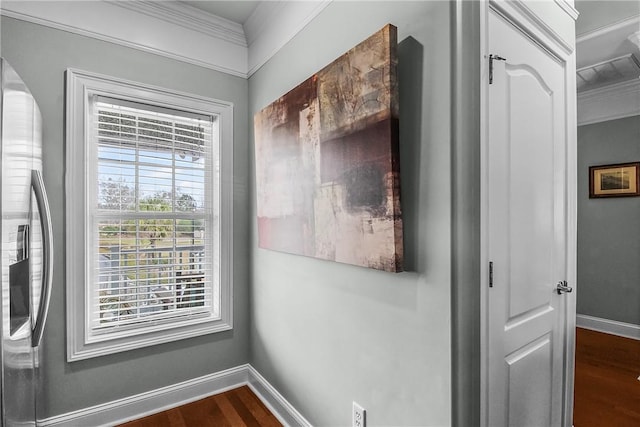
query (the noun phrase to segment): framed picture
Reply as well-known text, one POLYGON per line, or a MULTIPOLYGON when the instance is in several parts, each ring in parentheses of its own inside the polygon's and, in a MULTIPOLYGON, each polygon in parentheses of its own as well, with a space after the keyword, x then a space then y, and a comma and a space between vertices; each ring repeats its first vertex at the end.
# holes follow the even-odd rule
POLYGON ((615 164, 595 166, 589 168, 589 184, 590 191, 589 198, 615 197, 640 196, 640 162, 633 163, 615 164))

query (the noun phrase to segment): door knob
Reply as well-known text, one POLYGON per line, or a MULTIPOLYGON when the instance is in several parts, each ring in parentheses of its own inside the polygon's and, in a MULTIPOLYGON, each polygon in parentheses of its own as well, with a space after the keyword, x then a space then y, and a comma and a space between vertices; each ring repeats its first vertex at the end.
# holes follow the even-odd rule
POLYGON ((568 287, 567 281, 559 281, 556 288, 557 293, 560 295, 564 293, 568 293, 572 292, 573 288, 569 286, 568 287))

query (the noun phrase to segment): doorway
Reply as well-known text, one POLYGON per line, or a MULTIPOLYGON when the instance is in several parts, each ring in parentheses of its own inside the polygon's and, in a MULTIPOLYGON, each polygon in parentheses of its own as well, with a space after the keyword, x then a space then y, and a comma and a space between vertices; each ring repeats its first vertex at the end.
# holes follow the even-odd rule
POLYGON ((546 9, 515 2, 488 2, 480 34, 485 36, 481 50, 488 65, 481 88, 481 241, 481 350, 481 424, 491 426, 528 425, 571 426, 575 295, 571 290, 575 283, 575 154, 573 25, 576 14, 561 7, 546 9))
POLYGON ((640 371, 640 270, 637 261, 640 257, 640 245, 637 238, 640 233, 640 197, 617 197, 605 198, 591 197, 589 185, 589 167, 625 163, 640 162, 640 79, 640 3, 624 1, 596 1, 576 0, 576 7, 580 14, 576 22, 577 48, 578 128, 578 255, 577 259, 578 275, 576 370, 574 419, 576 427, 587 427, 601 425, 639 425, 640 419, 640 396, 638 378, 640 371))

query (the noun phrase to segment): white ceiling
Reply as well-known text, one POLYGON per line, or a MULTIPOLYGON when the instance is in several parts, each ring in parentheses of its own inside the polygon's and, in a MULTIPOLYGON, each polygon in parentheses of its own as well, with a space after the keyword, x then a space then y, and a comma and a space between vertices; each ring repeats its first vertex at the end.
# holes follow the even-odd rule
POLYGON ((576 0, 575 5, 580 14, 576 23, 576 33, 578 37, 584 34, 618 22, 632 16, 640 15, 640 1, 628 0, 621 1, 617 0, 596 1, 592 0, 576 0))
POLYGON ((628 39, 633 33, 640 32, 640 1, 613 1, 576 0, 575 5, 580 14, 576 23, 577 43, 576 54, 577 72, 577 84, 579 92, 640 78, 640 51, 637 46, 628 39))
POLYGON ((258 5, 259 1, 247 0, 222 1, 204 0, 193 0, 189 1, 180 1, 205 12, 206 12, 243 25, 258 5))

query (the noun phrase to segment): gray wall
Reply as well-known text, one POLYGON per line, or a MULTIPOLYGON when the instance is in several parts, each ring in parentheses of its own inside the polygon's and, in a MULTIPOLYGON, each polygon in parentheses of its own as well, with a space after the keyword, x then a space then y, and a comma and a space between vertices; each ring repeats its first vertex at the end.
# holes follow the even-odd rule
POLYGON ((607 319, 640 325, 640 197, 589 199, 588 167, 596 165, 640 161, 640 115, 627 118, 578 127, 578 278, 577 313, 607 319))
POLYGON ((44 124, 44 177, 51 202, 55 247, 54 284, 44 346, 42 397, 40 401, 40 417, 48 417, 165 386, 246 363, 249 357, 248 294, 248 187, 248 84, 246 80, 132 49, 9 18, 2 17, 2 54, 24 79, 41 108, 44 124), (235 219, 234 226, 234 330, 73 363, 66 363, 65 346, 65 321, 64 168, 64 72, 67 66, 234 102, 234 153, 235 157, 234 198, 235 219))
POLYGON ((449 2, 333 2, 249 80, 250 113, 255 113, 389 22, 398 27, 399 52, 401 179, 407 273, 393 274, 256 248, 255 187, 252 192, 251 226, 253 239, 252 249, 251 312, 252 363, 313 425, 351 425, 351 401, 357 401, 367 409, 368 425, 450 425, 451 391, 451 310, 450 306, 451 260, 450 8, 449 2))

